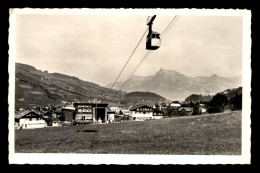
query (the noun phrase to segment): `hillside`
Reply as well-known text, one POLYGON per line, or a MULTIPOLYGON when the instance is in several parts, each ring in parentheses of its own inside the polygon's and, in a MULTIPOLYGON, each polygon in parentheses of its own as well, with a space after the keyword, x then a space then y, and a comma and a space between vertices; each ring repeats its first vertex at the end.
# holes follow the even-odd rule
POLYGON ((242 87, 237 88, 229 89, 228 89, 222 92, 219 93, 222 94, 223 94, 227 96, 228 98, 229 99, 236 96, 237 95, 243 94, 242 93, 242 87))
MULTIPOLYGON (((125 87, 122 88, 123 91, 130 92, 138 91, 153 92, 158 94, 168 99, 175 100, 183 100, 190 95, 194 94, 213 95, 229 88, 234 88, 238 87, 242 85, 242 77, 235 77, 231 78, 221 77, 215 74, 209 77, 200 76, 196 77, 190 77, 173 70, 160 69, 154 76, 141 77, 139 76, 134 76, 127 81, 125 87)), ((118 89, 121 85, 122 81, 115 85, 114 89, 118 89)), ((111 84, 108 84, 107 87, 111 86, 111 84)))
POLYGON ((125 96, 127 99, 138 98, 149 99, 164 100, 165 100, 165 98, 155 93, 147 92, 133 92, 125 94, 125 96))
POLYGON ((109 89, 93 83, 81 80, 76 77, 62 74, 58 73, 49 73, 46 71, 37 70, 35 67, 19 63, 16 63, 15 74, 15 103, 16 109, 29 107, 35 105, 60 104, 61 101, 91 101, 95 99, 113 103, 121 100, 121 97, 124 93, 112 90, 110 95, 104 99, 104 95, 108 92, 109 89))
POLYGON ((144 104, 152 106, 153 105, 158 102, 166 102, 164 101, 168 100, 163 97, 155 93, 147 92, 129 92, 131 93, 126 93, 125 96, 124 101, 128 103, 128 105, 132 105, 131 106, 139 104, 144 104))
POLYGON ((198 94, 200 95, 196 94, 193 94, 189 96, 185 99, 185 102, 200 102, 198 101, 209 102, 213 97, 213 95, 204 95, 198 94))

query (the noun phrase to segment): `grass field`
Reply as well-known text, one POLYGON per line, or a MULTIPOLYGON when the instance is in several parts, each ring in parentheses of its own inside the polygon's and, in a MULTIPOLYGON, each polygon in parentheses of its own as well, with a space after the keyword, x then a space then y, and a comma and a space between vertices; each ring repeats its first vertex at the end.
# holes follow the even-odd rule
POLYGON ((64 127, 52 127, 40 129, 20 130, 15 130, 15 151, 19 153, 94 153, 133 154, 159 154, 188 155, 241 155, 241 111, 239 112, 233 112, 220 115, 208 115, 168 118, 160 120, 153 120, 141 122, 127 122, 111 124, 92 124, 84 126, 83 125, 64 127))

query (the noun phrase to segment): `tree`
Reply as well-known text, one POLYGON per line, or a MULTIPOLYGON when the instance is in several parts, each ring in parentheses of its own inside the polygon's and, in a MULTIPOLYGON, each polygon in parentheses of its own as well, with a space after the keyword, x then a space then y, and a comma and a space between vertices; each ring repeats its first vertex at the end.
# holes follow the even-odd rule
POLYGON ((171 107, 167 107, 167 114, 168 116, 172 116, 172 115, 173 109, 172 111, 171 107))
POLYGON ((190 102, 190 107, 194 107, 194 103, 192 102, 190 102))
POLYGON ((226 96, 222 94, 216 94, 209 103, 209 104, 208 112, 210 113, 214 113, 223 112, 224 110, 224 108, 225 104, 229 101, 228 100, 227 96, 226 96))
POLYGON ((242 94, 236 94, 234 98, 233 96, 230 100, 231 104, 233 104, 233 109, 231 110, 241 110, 242 108, 242 94))
POLYGON ((212 99, 210 102, 210 104, 211 106, 224 107, 224 106, 228 101, 228 100, 227 96, 226 96, 222 94, 216 94, 212 99))
POLYGON ((178 115, 178 113, 177 108, 174 108, 169 106, 168 108, 167 106, 167 115, 170 116, 174 116, 178 115))
POLYGON ((198 102, 194 105, 192 115, 201 115, 201 111, 199 106, 199 102, 198 102))

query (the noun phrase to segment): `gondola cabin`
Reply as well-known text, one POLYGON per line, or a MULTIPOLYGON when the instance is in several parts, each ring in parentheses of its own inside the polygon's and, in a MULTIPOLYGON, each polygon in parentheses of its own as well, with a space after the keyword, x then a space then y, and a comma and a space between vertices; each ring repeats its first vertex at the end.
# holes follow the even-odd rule
POLYGON ((151 32, 153 33, 147 36, 146 47, 147 50, 155 50, 159 48, 161 44, 160 35, 160 34, 156 32, 151 32))
POLYGON ((146 49, 149 50, 154 50, 158 49, 161 45, 160 33, 152 31, 152 25, 154 20, 156 16, 155 14, 150 20, 150 17, 148 17, 148 21, 147 26, 148 24, 149 28, 148 34, 146 40, 146 49))

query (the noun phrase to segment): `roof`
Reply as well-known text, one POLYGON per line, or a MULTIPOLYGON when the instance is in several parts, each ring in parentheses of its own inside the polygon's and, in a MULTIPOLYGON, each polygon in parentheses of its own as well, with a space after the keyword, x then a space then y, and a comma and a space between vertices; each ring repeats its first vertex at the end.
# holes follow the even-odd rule
POLYGON ((30 113, 33 113, 39 116, 41 116, 39 114, 34 111, 30 110, 23 110, 21 111, 16 113, 15 116, 16 119, 19 119, 26 115, 30 113))
POLYGON ((75 107, 71 107, 65 106, 67 107, 62 107, 62 110, 75 110, 75 107))
POLYGON ((182 107, 177 110, 180 111, 184 109, 185 111, 190 112, 194 109, 191 107, 182 107))
POLYGON ((178 101, 173 101, 170 103, 179 103, 180 105, 180 102, 178 101))
POLYGON ((19 119, 25 115, 31 112, 30 110, 22 110, 22 111, 15 113, 15 118, 19 119))
POLYGON ((139 105, 134 106, 129 110, 136 110, 138 108, 142 107, 146 107, 153 108, 147 105, 141 104, 139 105))

